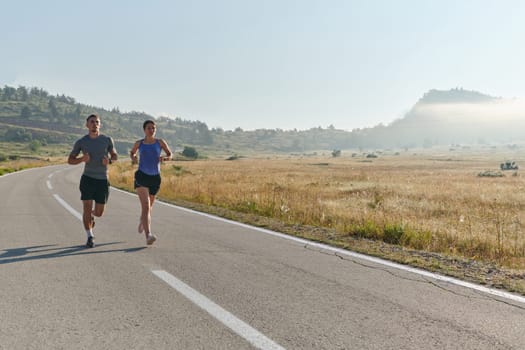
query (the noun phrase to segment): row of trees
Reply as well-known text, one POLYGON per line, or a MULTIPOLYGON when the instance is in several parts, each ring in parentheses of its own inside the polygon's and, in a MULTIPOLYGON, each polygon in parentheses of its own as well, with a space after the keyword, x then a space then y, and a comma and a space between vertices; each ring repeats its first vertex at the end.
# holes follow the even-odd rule
MULTIPOLYGON (((175 146, 196 145, 239 152, 250 149, 261 151, 286 152, 305 152, 323 149, 344 149, 356 147, 366 147, 370 144, 367 136, 370 132, 358 130, 351 132, 335 129, 332 125, 326 129, 319 127, 304 131, 273 129, 262 129, 250 131, 245 131, 240 128, 230 131, 219 128, 210 130, 206 123, 175 118, 160 117, 155 119, 159 126, 158 131, 158 136, 167 139, 169 143, 175 146)), ((116 107, 110 111, 78 103, 73 98, 62 95, 53 96, 43 89, 21 87, 15 88, 6 86, 0 89, 0 100, 5 106, 9 105, 9 116, 19 116, 21 126, 28 126, 23 121, 40 122, 48 122, 56 125, 48 125, 52 130, 67 126, 78 129, 83 127, 85 117, 91 113, 98 113, 103 117, 104 131, 122 140, 133 140, 142 136, 142 122, 153 117, 143 112, 131 112, 123 113, 116 107)), ((0 104, 0 118, 2 115, 2 104, 0 104)), ((40 123, 39 127, 45 126, 40 123)))
MULTIPOLYGON (((6 124, 0 128, 0 141, 30 142, 36 139, 46 143, 64 142, 71 137, 78 137, 85 131, 84 126, 86 116, 95 112, 102 116, 104 128, 104 132, 111 135, 122 144, 126 145, 143 136, 142 129, 142 122, 147 119, 155 119, 159 127, 158 136, 167 139, 170 144, 181 148, 185 145, 212 145, 214 140, 212 134, 205 123, 197 121, 190 121, 179 118, 174 119, 163 117, 156 118, 143 112, 134 111, 123 113, 116 107, 110 110, 78 103, 73 98, 62 95, 53 96, 43 89, 37 88, 28 88, 21 86, 17 88, 6 86, 0 89, 0 124, 6 124)), ((192 155, 195 150, 191 148, 187 151, 192 155)))
POLYGON ((11 87, 6 85, 4 88, 0 88, 0 101, 29 101, 33 99, 38 99, 51 97, 56 99, 61 102, 71 104, 75 104, 76 102, 74 98, 63 95, 50 96, 48 92, 40 88, 35 87, 29 88, 23 86, 19 86, 18 88, 11 87))
MULTIPOLYGON (((158 126, 158 136, 164 138, 173 146, 182 148, 184 145, 199 146, 236 153, 240 153, 246 150, 272 152, 308 152, 320 150, 399 148, 430 147, 441 144, 476 142, 481 139, 489 141, 513 137, 521 137, 522 125, 499 129, 493 126, 482 129, 479 123, 472 123, 466 131, 462 128, 455 127, 447 120, 427 113, 418 106, 449 103, 476 103, 494 98, 472 91, 457 89, 446 91, 431 90, 402 118, 386 126, 381 124, 374 127, 349 131, 339 130, 332 126, 325 129, 319 127, 301 131, 296 130, 264 129, 245 131, 240 128, 233 130, 209 129, 205 122, 185 120, 180 118, 154 117, 143 112, 122 112, 116 107, 109 110, 78 103, 73 98, 62 95, 53 96, 41 88, 12 87, 6 86, 0 89, 0 122, 21 127, 31 127, 41 129, 59 130, 65 134, 84 132, 84 121, 86 116, 92 113, 99 113, 103 119, 104 131, 125 144, 132 142, 142 136, 142 122, 147 119, 156 119, 158 126)), ((0 137, 9 138, 15 136, 4 134, 0 131, 0 137)), ((60 138, 55 133, 48 140, 60 138)), ((33 139, 38 136, 33 132, 33 139)))

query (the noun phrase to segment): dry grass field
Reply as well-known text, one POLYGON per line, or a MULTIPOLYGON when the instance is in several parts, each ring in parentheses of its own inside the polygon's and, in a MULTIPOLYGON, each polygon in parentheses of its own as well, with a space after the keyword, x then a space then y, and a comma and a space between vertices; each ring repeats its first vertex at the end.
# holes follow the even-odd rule
MULTIPOLYGON (((343 152, 342 156, 334 158, 328 153, 308 156, 276 156, 241 158, 234 160, 216 159, 166 162, 162 166, 163 182, 159 196, 163 200, 247 223, 424 268, 468 280, 525 294, 525 175, 521 176, 521 170, 499 172, 499 164, 509 158, 525 166, 525 154, 509 149, 457 150, 443 149, 442 151, 388 152, 377 153, 378 158, 369 158, 366 153, 354 154, 343 152)), ((134 168, 123 156, 120 161, 110 167, 110 179, 113 186, 131 191, 134 168)), ((41 160, 21 159, 0 163, 0 174, 30 167, 54 164, 66 161, 61 159, 41 160)))
POLYGON ((26 157, 27 158, 20 158, 13 160, 0 161, 0 176, 9 173, 31 168, 47 166, 52 165, 59 164, 64 162, 64 157, 58 158, 45 158, 47 159, 26 157))
MULTIPOLYGON (((167 162, 162 165, 163 183, 159 196, 163 200, 232 219, 344 248, 382 257, 480 283, 525 294, 525 177, 518 171, 499 171, 499 164, 509 158, 525 166, 525 155, 516 150, 487 148, 479 151, 449 149, 413 152, 377 152, 377 158, 369 158, 366 153, 352 154, 344 151, 341 157, 332 158, 330 153, 306 156, 275 156, 240 158, 233 160, 215 159, 167 162)), ((110 167, 110 179, 113 186, 131 191, 134 168, 123 156, 120 161, 110 167)), ((64 163, 66 158, 35 160, 25 159, 0 162, 0 174, 30 167, 64 163)))
MULTIPOLYGON (((349 155, 334 158, 329 155, 322 156, 241 158, 233 161, 217 160, 179 161, 162 164, 163 184, 159 197, 172 202, 185 201, 278 220, 289 227, 311 226, 325 229, 326 237, 316 235, 313 239, 347 247, 350 239, 360 238, 392 244, 408 249, 442 254, 449 256, 493 263, 503 267, 519 270, 525 269, 525 178, 517 171, 500 172, 504 176, 487 176, 499 171, 499 165, 510 155, 504 152, 488 151, 461 151, 444 150, 418 153, 380 153, 377 158, 367 158, 365 154, 349 155)), ((133 169, 126 160, 111 169, 111 185, 132 190, 133 169)), ((513 153, 513 159, 519 164, 518 153, 513 153)))

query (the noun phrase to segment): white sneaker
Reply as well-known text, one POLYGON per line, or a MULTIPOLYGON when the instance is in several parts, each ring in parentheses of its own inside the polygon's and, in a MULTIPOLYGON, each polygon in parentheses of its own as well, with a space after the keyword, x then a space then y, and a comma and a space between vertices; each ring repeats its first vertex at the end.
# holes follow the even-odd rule
POLYGON ((155 235, 151 234, 150 233, 147 237, 147 245, 152 245, 156 240, 157 239, 155 235))

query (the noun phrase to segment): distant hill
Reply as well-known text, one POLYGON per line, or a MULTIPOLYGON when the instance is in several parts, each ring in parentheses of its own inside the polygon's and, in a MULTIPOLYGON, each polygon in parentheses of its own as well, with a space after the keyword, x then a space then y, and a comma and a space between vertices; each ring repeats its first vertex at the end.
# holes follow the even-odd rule
POLYGON ((157 136, 166 139, 173 149, 179 149, 185 146, 192 146, 205 153, 214 153, 233 155, 255 152, 260 153, 304 152, 348 148, 352 147, 351 133, 333 128, 315 128, 305 131, 273 129, 262 129, 251 131, 245 131, 239 128, 234 130, 210 129, 204 122, 185 120, 178 118, 155 117, 142 112, 131 112, 123 113, 116 109, 109 110, 80 103, 72 97, 61 95, 53 96, 41 88, 30 88, 21 86, 17 88, 6 86, 0 89, 0 142, 32 142, 37 141, 43 144, 56 144, 68 149, 77 138, 86 133, 85 118, 92 113, 97 113, 101 116, 103 125, 102 132, 113 137, 116 143, 119 153, 126 154, 134 141, 142 137, 142 122, 147 119, 155 119, 159 127, 157 136))
POLYGON ((63 95, 52 96, 46 91, 40 88, 28 88, 21 86, 17 88, 6 86, 0 89, 0 141, 9 142, 30 142, 36 140, 44 144, 70 145, 80 136, 86 134, 85 119, 89 114, 96 113, 101 116, 103 125, 102 132, 113 137, 117 145, 117 149, 127 153, 133 142, 143 136, 142 129, 142 122, 147 119, 156 119, 160 126, 158 136, 168 139, 173 146, 198 144, 205 145, 212 143, 210 133, 207 127, 204 123, 179 119, 157 118, 142 112, 134 112, 121 113, 118 109, 108 110, 102 108, 79 103, 74 98, 63 95))
POLYGON ((448 91, 431 90, 422 97, 403 118, 395 121, 388 126, 388 132, 392 137, 390 142, 399 146, 404 143, 406 146, 417 145, 428 147, 435 145, 460 144, 486 144, 520 142, 525 141, 525 110, 519 101, 493 97, 474 91, 459 89, 446 90, 448 91))
POLYGON ((102 116, 103 133, 110 135, 115 139, 119 153, 126 154, 134 141, 142 137, 142 122, 147 119, 155 119, 158 125, 158 136, 166 139, 174 150, 189 146, 195 147, 201 155, 210 154, 233 155, 251 153, 309 153, 323 150, 368 149, 431 147, 440 145, 522 143, 525 139, 525 107, 518 101, 493 97, 478 92, 461 89, 441 90, 430 90, 421 97, 404 117, 389 124, 349 131, 339 130, 331 126, 325 129, 320 127, 300 131, 296 130, 264 129, 245 131, 239 128, 234 130, 210 129, 204 122, 154 116, 135 111, 123 113, 116 109, 109 110, 77 102, 74 98, 63 95, 51 95, 41 88, 13 87, 0 88, 0 142, 15 142, 31 144, 56 145, 67 151, 75 140, 86 133, 85 118, 93 112, 102 116))
POLYGON ((440 104, 447 103, 445 104, 460 103, 485 103, 501 99, 497 98, 474 91, 465 90, 461 88, 457 88, 449 90, 439 90, 433 89, 424 94, 422 98, 416 104, 440 104))

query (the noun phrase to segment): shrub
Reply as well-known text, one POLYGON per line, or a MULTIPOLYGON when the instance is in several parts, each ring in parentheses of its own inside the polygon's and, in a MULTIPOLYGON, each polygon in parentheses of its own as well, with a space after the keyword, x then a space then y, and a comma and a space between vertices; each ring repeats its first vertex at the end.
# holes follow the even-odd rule
POLYGON ((503 177, 504 175, 501 171, 497 171, 488 170, 478 173, 478 177, 503 177))
POLYGON ((332 157, 337 157, 341 156, 341 150, 333 150, 332 153, 332 157))
POLYGON ((198 153, 195 148, 191 147, 185 146, 182 152, 182 155, 188 158, 192 158, 194 159, 198 158, 198 153))
POLYGON ((404 229, 402 225, 394 224, 386 224, 384 228, 384 236, 383 240, 387 243, 395 244, 399 244, 402 237, 404 233, 404 229))
POLYGON ((360 224, 354 225, 350 230, 350 234, 361 238, 377 239, 380 235, 379 234, 380 230, 374 222, 367 220, 360 224))
POLYGON ((429 248, 432 243, 432 233, 429 231, 421 231, 405 230, 400 238, 400 243, 404 246, 409 247, 420 250, 424 250, 429 248))

